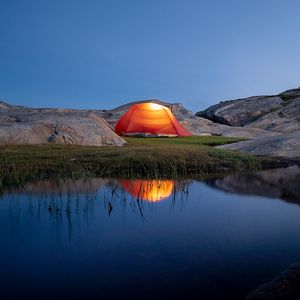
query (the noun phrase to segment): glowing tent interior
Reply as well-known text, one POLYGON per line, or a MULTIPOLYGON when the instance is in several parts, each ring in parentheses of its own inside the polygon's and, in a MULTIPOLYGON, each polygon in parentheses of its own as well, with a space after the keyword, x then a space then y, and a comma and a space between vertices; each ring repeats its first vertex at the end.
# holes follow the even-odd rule
POLYGON ((165 106, 154 103, 148 103, 144 103, 136 104, 132 105, 126 113, 120 118, 115 127, 116 133, 123 135, 160 136, 191 136, 192 134, 181 125, 177 120, 170 110, 165 106))
POLYGON ((135 198, 151 202, 157 202, 169 197, 172 193, 174 186, 174 182, 171 180, 121 180, 121 184, 126 191, 135 198))

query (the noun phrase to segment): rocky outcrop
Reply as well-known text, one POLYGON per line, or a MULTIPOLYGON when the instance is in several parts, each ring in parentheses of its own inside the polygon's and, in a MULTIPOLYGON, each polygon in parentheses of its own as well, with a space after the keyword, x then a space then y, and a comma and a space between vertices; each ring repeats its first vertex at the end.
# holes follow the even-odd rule
POLYGON ((11 106, 2 104, 0 111, 0 144, 41 144, 48 143, 71 144, 97 146, 122 146, 126 141, 116 134, 108 123, 104 119, 97 115, 88 111, 50 109, 33 109, 11 106))
POLYGON ((2 110, 9 111, 7 110, 12 110, 13 108, 14 107, 0 100, 0 109, 2 110))
POLYGON ((279 133, 267 131, 260 129, 255 128, 235 127, 216 123, 201 117, 196 117, 192 118, 187 118, 182 120, 181 123, 183 125, 191 132, 195 135, 205 135, 205 136, 209 135, 233 137, 241 137, 245 138, 250 139, 256 138, 257 136, 264 137, 269 137, 278 135, 279 133))
POLYGON ((293 131, 300 130, 300 97, 295 99, 285 102, 281 108, 264 116, 253 122, 245 126, 249 128, 257 128, 269 131, 274 131, 282 133, 288 133, 293 131))
POLYGON ((294 131, 294 132, 267 137, 258 137, 252 140, 244 141, 232 144, 224 145, 218 147, 225 149, 236 150, 252 154, 260 155, 277 157, 294 158, 300 158, 300 131, 294 131))
MULTIPOLYGON (((206 118, 222 124, 229 124, 236 134, 237 129, 236 125, 242 126, 243 129, 239 128, 241 135, 245 129, 262 130, 256 131, 254 135, 244 136, 251 139, 250 141, 241 142, 224 146, 221 148, 241 151, 259 155, 263 155, 287 157, 300 157, 300 88, 288 90, 276 96, 259 96, 222 102, 196 114, 198 116, 206 118)), ((229 128, 221 134, 223 135, 231 131, 229 128)))
POLYGON ((260 96, 256 97, 253 97, 242 99, 227 101, 222 102, 218 104, 212 106, 203 111, 196 113, 197 116, 207 118, 215 122, 232 126, 244 126, 251 123, 261 117, 269 113, 282 107, 283 100, 278 96, 260 96))
POLYGON ((296 89, 288 90, 276 96, 258 96, 241 99, 220 102, 220 103, 212 106, 203 111, 196 113, 197 116, 206 118, 215 122, 232 126, 244 126, 248 127, 281 132, 293 131, 299 129, 300 125, 299 117, 300 105, 300 88, 296 89))
POLYGON ((292 99, 300 98, 300 86, 299 88, 293 89, 288 90, 283 92, 278 95, 285 101, 294 100, 292 99))

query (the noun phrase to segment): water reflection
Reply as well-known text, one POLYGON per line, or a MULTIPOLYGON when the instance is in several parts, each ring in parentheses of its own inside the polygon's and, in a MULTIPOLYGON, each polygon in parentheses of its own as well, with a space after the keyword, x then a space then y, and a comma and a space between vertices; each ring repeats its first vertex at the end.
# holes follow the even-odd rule
POLYGON ((120 183, 121 185, 129 194, 138 199, 147 201, 152 202, 157 202, 167 198, 172 194, 174 186, 174 180, 121 180, 120 183))
POLYGON ((18 220, 25 217, 32 216, 40 216, 42 211, 45 212, 58 221, 66 217, 69 228, 71 228, 75 218, 86 218, 95 213, 95 206, 100 206, 109 216, 113 216, 116 209, 124 211, 128 209, 133 213, 145 219, 145 208, 149 211, 153 210, 154 206, 164 199, 171 199, 170 206, 172 208, 177 207, 182 208, 182 204, 188 198, 188 188, 192 181, 185 180, 181 181, 167 180, 126 180, 116 179, 94 178, 95 179, 78 180, 42 181, 36 183, 28 184, 18 188, 13 188, 3 191, 2 199, 9 200, 9 205, 10 215, 15 217, 18 220))
POLYGON ((230 175, 223 178, 207 181, 207 184, 215 188, 223 190, 230 193, 246 195, 264 196, 264 197, 281 199, 289 202, 298 203, 300 202, 300 167, 295 165, 287 168, 281 169, 268 170, 257 172, 246 173, 234 175, 230 175))
MULTIPOLYGON (((36 209, 38 212, 41 208, 45 207, 50 215, 66 215, 77 214, 81 211, 87 213, 93 209, 95 201, 101 200, 107 213, 111 216, 117 205, 124 209, 129 206, 133 212, 137 212, 142 215, 147 203, 153 205, 158 204, 164 200, 171 199, 170 205, 182 207, 183 202, 188 198, 189 190, 192 180, 141 180, 137 179, 133 180, 112 179, 100 178, 94 178, 83 180, 43 181, 27 184, 22 187, 2 190, 2 197, 11 198, 10 204, 12 209, 14 202, 20 212, 21 199, 26 198, 37 204, 28 206, 23 203, 26 208, 30 207, 31 213, 36 209)), ((209 186, 230 193, 236 194, 262 196, 269 198, 276 198, 291 202, 299 203, 300 199, 300 166, 293 166, 288 168, 232 175, 203 182, 209 186)))
POLYGON ((270 201, 270 198, 281 198, 296 202, 299 197, 299 167, 294 167, 281 170, 276 170, 229 176, 205 182, 186 180, 131 180, 103 179, 51 181, 28 184, 21 188, 3 190, 0 199, 0 281, 1 299, 122 299, 140 299, 141 295, 145 299, 243 299, 262 284, 270 281, 290 265, 300 261, 300 241, 299 237, 300 217, 300 208, 286 201, 270 201))

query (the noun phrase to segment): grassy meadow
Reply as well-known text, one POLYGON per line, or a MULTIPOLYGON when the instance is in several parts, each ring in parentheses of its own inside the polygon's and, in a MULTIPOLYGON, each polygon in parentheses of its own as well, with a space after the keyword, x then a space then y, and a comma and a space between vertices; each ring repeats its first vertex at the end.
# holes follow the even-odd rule
POLYGON ((220 137, 194 137, 174 138, 126 138, 128 144, 123 147, 94 147, 50 144, 40 145, 7 145, 0 147, 0 185, 20 184, 24 182, 49 178, 57 179, 62 178, 76 178, 100 176, 107 177, 126 177, 131 178, 144 177, 151 178, 205 177, 209 175, 233 171, 260 169, 272 165, 272 160, 226 150, 217 149, 212 146, 235 142, 241 140, 236 138, 220 137))

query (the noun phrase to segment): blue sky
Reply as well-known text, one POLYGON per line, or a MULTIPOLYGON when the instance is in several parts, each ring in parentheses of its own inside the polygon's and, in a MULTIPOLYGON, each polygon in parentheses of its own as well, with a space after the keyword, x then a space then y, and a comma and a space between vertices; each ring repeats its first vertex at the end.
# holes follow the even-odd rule
POLYGON ((206 0, 97 0, 48 1, 44 0, 1 0, 0 5, 0 99, 15 104, 42 107, 110 108, 135 100, 156 98, 172 102, 180 102, 194 111, 199 110, 225 99, 231 99, 259 94, 272 94, 300 85, 300 20, 299 16, 300 1, 286 0, 206 0))

